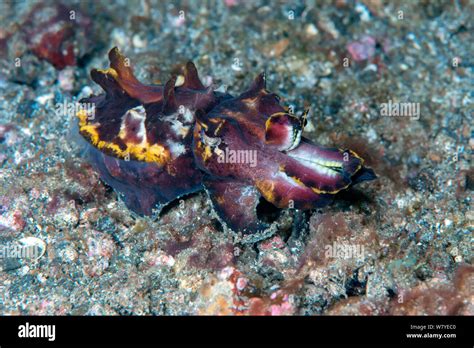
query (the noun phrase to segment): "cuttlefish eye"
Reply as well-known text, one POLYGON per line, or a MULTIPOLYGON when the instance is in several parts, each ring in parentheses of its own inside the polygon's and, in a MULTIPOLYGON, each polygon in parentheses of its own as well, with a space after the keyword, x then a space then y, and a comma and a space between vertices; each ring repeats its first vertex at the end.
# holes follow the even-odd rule
POLYGON ((287 113, 275 113, 268 118, 265 125, 265 140, 266 144, 277 146, 279 151, 289 151, 297 147, 300 143, 303 126, 301 119, 287 113))

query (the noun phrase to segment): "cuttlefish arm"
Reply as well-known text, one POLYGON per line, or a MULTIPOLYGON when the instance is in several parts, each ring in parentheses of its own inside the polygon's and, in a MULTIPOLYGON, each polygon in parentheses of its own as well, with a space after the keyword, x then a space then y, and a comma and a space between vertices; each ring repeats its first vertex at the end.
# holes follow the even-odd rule
POLYGON ((258 232, 265 230, 271 226, 259 220, 257 214, 257 208, 261 195, 257 188, 250 184, 230 179, 214 179, 208 176, 203 179, 203 184, 214 209, 219 218, 219 220, 233 230, 246 234, 258 232))

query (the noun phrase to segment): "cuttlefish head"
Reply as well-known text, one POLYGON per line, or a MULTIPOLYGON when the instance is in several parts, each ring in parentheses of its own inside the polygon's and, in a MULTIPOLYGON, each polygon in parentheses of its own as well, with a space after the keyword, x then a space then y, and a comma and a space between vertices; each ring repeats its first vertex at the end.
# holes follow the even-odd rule
POLYGON ((307 111, 298 117, 284 109, 279 103, 279 98, 265 89, 265 78, 260 74, 248 91, 237 97, 220 104, 209 113, 198 115, 194 131, 194 154, 197 165, 207 174, 204 184, 219 216, 234 229, 249 233, 256 229, 260 230, 268 227, 257 219, 256 208, 261 197, 278 208, 308 209, 323 206, 329 203, 337 193, 359 182, 374 179, 376 174, 364 165, 364 160, 353 150, 322 147, 315 144, 302 135, 306 121, 307 111))

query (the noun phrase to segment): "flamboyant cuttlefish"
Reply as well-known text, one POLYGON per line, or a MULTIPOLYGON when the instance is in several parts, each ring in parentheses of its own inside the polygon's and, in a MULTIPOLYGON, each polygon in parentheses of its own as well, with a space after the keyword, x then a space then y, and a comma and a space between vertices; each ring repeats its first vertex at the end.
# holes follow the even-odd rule
POLYGON ((372 169, 363 166, 364 160, 351 150, 321 147, 302 136, 306 115, 297 117, 281 106, 277 95, 266 90, 264 73, 257 76, 248 90, 236 97, 202 85, 194 63, 187 63, 180 74, 172 76, 165 85, 143 84, 137 80, 126 58, 115 48, 109 52, 110 69, 91 71, 91 78, 102 87, 106 93, 81 100, 94 106, 90 109, 82 109, 77 113, 80 134, 90 143, 90 161, 105 182, 116 190, 130 209, 141 215, 149 215, 181 196, 205 189, 220 221, 234 231, 249 234, 267 229, 269 224, 260 220, 256 209, 261 197, 279 208, 310 209, 328 204, 336 193, 362 181, 376 178, 372 169))

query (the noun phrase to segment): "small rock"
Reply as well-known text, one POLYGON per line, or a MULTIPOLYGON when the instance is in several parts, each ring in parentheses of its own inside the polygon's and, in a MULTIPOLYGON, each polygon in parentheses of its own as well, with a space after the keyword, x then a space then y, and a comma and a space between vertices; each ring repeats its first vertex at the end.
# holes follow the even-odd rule
POLYGON ((442 162, 441 161, 441 159, 440 155, 439 155, 435 153, 429 153, 428 157, 429 157, 431 161, 438 163, 442 162))
POLYGON ((290 41, 286 38, 279 41, 272 45, 265 48, 264 50, 264 54, 268 57, 274 58, 280 56, 285 52, 288 47, 290 43, 290 41))
POLYGON ((375 53, 375 48, 376 42, 374 38, 370 36, 364 36, 361 40, 352 42, 347 45, 347 49, 351 56, 354 61, 359 62, 369 59, 373 57, 375 53))
POLYGON ((317 36, 319 32, 317 28, 314 24, 310 23, 311 24, 306 25, 305 29, 305 33, 308 38, 311 38, 317 36))
POLYGON ((69 67, 62 70, 58 73, 58 82, 61 89, 65 91, 72 91, 74 87, 75 78, 74 73, 74 69, 70 67, 69 67))

